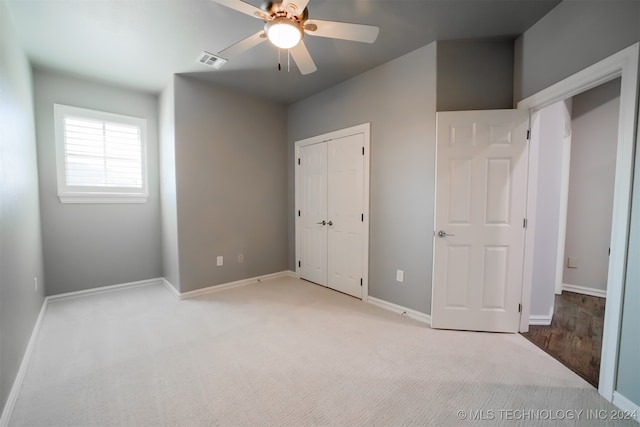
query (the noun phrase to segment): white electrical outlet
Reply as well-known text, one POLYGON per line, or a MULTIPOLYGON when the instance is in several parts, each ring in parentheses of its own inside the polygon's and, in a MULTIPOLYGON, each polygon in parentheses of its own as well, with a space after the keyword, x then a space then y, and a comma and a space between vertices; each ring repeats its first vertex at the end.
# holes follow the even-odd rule
POLYGON ((244 262, 244 255, 242 254, 238 254, 238 262, 240 263, 244 262))
POLYGON ((38 281, 37 277, 34 277, 34 281, 35 291, 39 290, 38 289, 38 281))
POLYGON ((404 271, 402 270, 397 270, 396 277, 396 281, 401 282, 403 282, 404 278, 404 271))
POLYGON ((578 259, 573 257, 568 257, 567 267, 570 268, 574 269, 578 267, 578 259))
POLYGON ((223 256, 217 256, 217 266, 223 266, 223 256))

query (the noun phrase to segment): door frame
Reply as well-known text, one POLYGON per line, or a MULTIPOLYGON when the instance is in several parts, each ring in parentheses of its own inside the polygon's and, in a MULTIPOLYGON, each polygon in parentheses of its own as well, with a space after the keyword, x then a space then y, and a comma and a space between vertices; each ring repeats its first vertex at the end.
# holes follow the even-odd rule
MULTIPOLYGON (((598 392, 611 402, 614 398, 615 384, 619 344, 628 241, 632 189, 637 108, 639 42, 519 102, 516 107, 528 109, 534 112, 554 103, 571 97, 619 77, 621 78, 620 109, 618 124, 618 138, 611 238, 611 251, 608 276, 599 385, 598 392)), ((523 281, 523 307, 520 328, 521 332, 528 332, 531 300, 534 243, 532 237, 535 233, 536 191, 528 191, 527 214, 529 219, 525 249, 525 265, 523 281)), ((540 166, 537 162, 538 156, 531 156, 528 176, 529 184, 536 182, 540 166)))
POLYGON ((295 237, 296 272, 299 276, 298 267, 298 261, 300 258, 300 222, 298 219, 297 212, 299 208, 299 174, 298 161, 301 147, 329 141, 345 137, 359 134, 363 135, 364 152, 363 203, 363 209, 364 217, 363 226, 365 230, 363 236, 362 249, 363 271, 362 295, 361 296, 362 301, 367 301, 368 295, 369 251, 369 238, 370 230, 369 226, 370 172, 370 123, 367 122, 362 124, 312 137, 301 140, 295 142, 295 156, 294 160, 295 174, 295 200, 294 215, 296 219, 295 226, 295 237))
MULTIPOLYGON (((563 288, 564 263, 566 244, 566 235, 568 211, 569 187, 572 141, 573 133, 573 129, 571 129, 571 133, 568 137, 563 133, 562 150, 561 179, 560 186, 560 203, 558 215, 559 223, 556 262, 556 272, 555 276, 556 280, 554 294, 561 295, 563 288)), ((566 123, 563 131, 566 132, 566 123)))

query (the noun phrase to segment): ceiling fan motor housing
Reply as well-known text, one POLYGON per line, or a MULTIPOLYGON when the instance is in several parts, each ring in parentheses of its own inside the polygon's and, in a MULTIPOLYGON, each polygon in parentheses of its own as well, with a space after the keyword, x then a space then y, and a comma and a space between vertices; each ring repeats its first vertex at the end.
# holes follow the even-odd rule
POLYGON ((282 1, 275 2, 271 1, 264 1, 261 6, 261 9, 265 11, 272 19, 279 17, 285 17, 294 21, 298 22, 302 25, 308 18, 308 8, 305 7, 303 11, 299 11, 294 3, 289 3, 287 8, 284 6, 282 1))

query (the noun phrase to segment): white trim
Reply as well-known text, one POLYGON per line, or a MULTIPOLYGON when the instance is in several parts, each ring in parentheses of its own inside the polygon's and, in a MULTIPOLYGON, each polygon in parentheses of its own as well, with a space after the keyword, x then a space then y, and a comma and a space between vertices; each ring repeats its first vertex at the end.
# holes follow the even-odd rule
POLYGON ((2 416, 0 418, 0 427, 7 427, 11 418, 19 393, 22 387, 26 372, 32 356, 34 349, 48 305, 49 298, 45 297, 39 314, 33 328, 19 368, 2 412, 2 416))
POLYGON ((294 271, 288 270, 284 272, 288 275, 288 276, 294 278, 298 278, 299 280, 300 276, 294 271))
POLYGON ((532 326, 547 326, 551 325, 552 319, 552 315, 551 317, 547 315, 530 315, 529 318, 529 325, 532 326))
POLYGON ((180 297, 180 293, 174 285, 164 278, 162 278, 162 283, 173 296, 177 299, 181 299, 180 297))
POLYGON ((575 293, 592 296, 602 298, 606 298, 606 294, 607 294, 606 290, 591 288, 575 285, 568 284, 562 283, 562 290, 575 293))
POLYGON ((548 315, 530 315, 529 318, 529 325, 532 325, 547 326, 551 325, 553 316, 554 314, 554 307, 553 304, 548 315))
POLYGON ((180 292, 169 282, 165 279, 162 279, 163 283, 174 296, 179 300, 189 299, 204 295, 218 292, 261 282, 267 280, 285 277, 294 277, 289 270, 275 273, 240 280, 223 284, 215 285, 187 292, 180 292))
MULTIPOLYGON (((611 402, 613 396, 617 365, 626 259, 632 183, 637 110, 638 76, 638 56, 640 43, 637 43, 561 81, 518 103, 518 108, 540 109, 555 102, 566 99, 621 76, 620 111, 619 117, 616 168, 609 267, 600 372, 599 393, 611 402)), ((531 279, 523 281, 523 306, 531 304, 531 279)), ((533 253, 527 251, 524 257, 533 257, 533 253)), ((527 208, 535 210, 535 205, 527 208)), ((535 169, 540 165, 532 165, 535 169)))
POLYGON ((162 284, 163 278, 153 278, 155 279, 150 279, 107 286, 60 294, 49 296, 47 298, 48 302, 51 303, 93 295, 109 292, 134 288, 145 286, 156 285, 162 284))
POLYGON ((564 272, 565 260, 566 233, 568 210, 569 184, 570 176, 571 149, 572 138, 572 134, 568 136, 563 136, 560 194, 558 217, 558 240, 557 245, 555 294, 561 294, 562 290, 562 283, 564 272))
MULTIPOLYGON (((362 257, 363 262, 362 271, 362 293, 361 297, 362 301, 366 301, 368 297, 369 248, 370 226, 369 216, 370 208, 370 141, 371 137, 370 130, 370 123, 367 122, 362 124, 316 136, 297 141, 295 143, 295 154, 294 161, 296 166, 300 148, 304 146, 315 144, 331 140, 359 134, 363 134, 365 153, 364 157, 363 204, 364 222, 363 226, 365 231, 363 238, 362 257)), ((295 213, 299 210, 298 203, 299 181, 299 169, 295 167, 295 202, 294 215, 296 219, 295 228, 296 275, 298 270, 298 260, 300 259, 299 228, 299 222, 295 213)))
POLYGON ((627 398, 618 392, 614 390, 612 403, 616 406, 622 410, 627 412, 630 414, 636 414, 632 417, 636 422, 640 421, 640 406, 631 401, 627 398))
POLYGON ((392 312, 400 314, 429 325, 431 324, 431 316, 427 314, 411 309, 392 303, 370 296, 366 298, 366 302, 373 305, 392 312))
POLYGON ((525 232, 522 279, 520 324, 519 327, 519 332, 528 332, 530 323, 530 312, 531 306, 530 301, 533 284, 534 256, 528 257, 528 253, 534 254, 535 242, 535 234, 537 211, 535 208, 538 190, 538 177, 536 165, 538 164, 539 157, 540 115, 537 111, 530 114, 530 137, 527 142, 528 146, 528 156, 526 190, 527 194, 526 201, 526 210, 525 215, 527 222, 525 232))
POLYGON ((149 200, 147 195, 138 195, 116 194, 112 195, 106 194, 100 194, 82 193, 78 194, 72 193, 68 193, 64 194, 59 194, 58 197, 61 203, 106 203, 145 203, 149 200))

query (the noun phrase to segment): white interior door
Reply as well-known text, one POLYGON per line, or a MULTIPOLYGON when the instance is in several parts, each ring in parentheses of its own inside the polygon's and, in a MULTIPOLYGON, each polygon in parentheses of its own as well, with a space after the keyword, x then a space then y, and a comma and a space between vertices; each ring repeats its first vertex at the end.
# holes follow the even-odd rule
POLYGON ((328 159, 328 287, 359 298, 362 297, 364 226, 364 169, 363 134, 355 134, 327 142, 328 159))
POLYGON ((327 231, 326 227, 327 211, 327 150, 325 142, 301 147, 298 152, 298 156, 300 164, 298 170, 298 236, 298 258, 299 262, 298 271, 301 277, 316 283, 327 286, 327 231))
POLYGON ((432 327, 436 328, 504 332, 517 332, 519 327, 524 248, 526 199, 528 110, 496 110, 437 113, 436 204, 434 240, 434 262, 432 308, 432 327))

